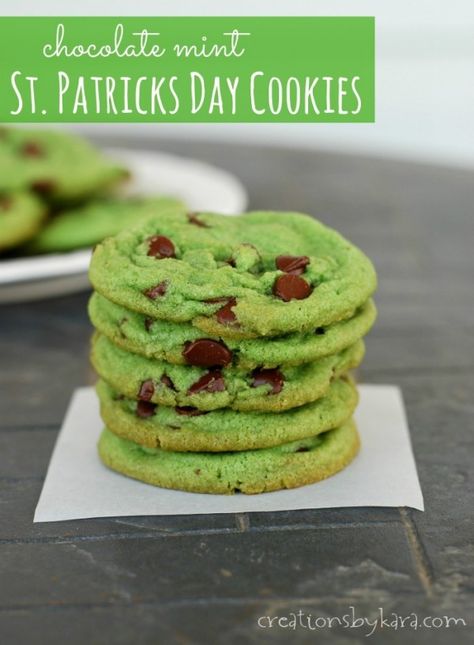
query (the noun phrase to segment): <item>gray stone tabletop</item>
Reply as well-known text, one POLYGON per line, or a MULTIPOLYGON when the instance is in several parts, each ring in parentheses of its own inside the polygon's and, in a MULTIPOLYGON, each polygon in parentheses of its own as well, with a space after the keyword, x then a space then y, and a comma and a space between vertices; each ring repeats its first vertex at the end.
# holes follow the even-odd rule
POLYGON ((362 247, 374 260, 380 276, 379 319, 368 339, 368 354, 359 375, 364 382, 398 384, 403 391, 426 508, 425 514, 405 508, 361 508, 210 516, 109 518, 33 525, 32 518, 59 426, 73 389, 94 380, 88 364, 88 339, 91 329, 86 316, 87 293, 37 302, 0 307, 0 642, 7 644, 75 644, 302 643, 365 643, 371 627, 326 626, 328 618, 347 615, 375 620, 381 610, 392 626, 377 626, 372 639, 378 643, 472 643, 474 543, 472 516, 473 499, 474 327, 474 174, 466 170, 295 150, 170 141, 131 141, 117 136, 103 143, 155 148, 207 160, 236 173, 248 188, 252 208, 287 209, 311 213, 338 229, 362 247), (399 618, 461 617, 468 626, 399 627, 395 630, 394 615, 399 618), (301 625, 310 616, 322 626, 312 630, 301 625), (295 614, 300 623, 294 630, 288 621, 295 614), (283 618, 280 626, 271 618, 283 618))

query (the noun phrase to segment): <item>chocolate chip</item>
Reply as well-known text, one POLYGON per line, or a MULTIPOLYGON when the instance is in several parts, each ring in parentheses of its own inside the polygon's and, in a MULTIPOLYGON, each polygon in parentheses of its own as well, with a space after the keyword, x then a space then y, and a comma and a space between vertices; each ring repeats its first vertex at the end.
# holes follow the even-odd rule
POLYGON ((216 312, 216 318, 219 323, 223 325, 234 325, 238 322, 235 314, 232 309, 237 303, 236 298, 229 298, 224 306, 216 312))
POLYGON ((33 141, 29 141, 24 143, 22 147, 21 152, 23 156, 32 157, 41 157, 44 155, 44 151, 38 143, 33 141))
POLYGON ((209 392, 210 393, 224 391, 225 389, 225 382, 221 370, 211 370, 211 371, 199 378, 188 390, 187 394, 193 394, 205 392, 209 392))
POLYGON ((53 180, 45 179, 42 180, 37 180, 33 182, 30 186, 32 190, 41 195, 47 195, 55 191, 56 185, 53 180))
POLYGON ((164 236, 159 235, 155 235, 148 239, 148 245, 149 249, 147 255, 152 256, 159 259, 167 258, 171 258, 175 257, 175 248, 173 242, 168 238, 164 236))
POLYGON ((165 374, 164 373, 161 377, 160 382, 171 390, 176 391, 176 389, 173 382, 169 376, 165 374))
POLYGON ((310 262, 309 256, 299 256, 281 255, 276 258, 275 263, 277 268, 282 271, 290 274, 299 275, 305 271, 306 267, 310 262))
POLYGON ((253 381, 252 382, 252 387, 258 387, 264 385, 271 385, 272 389, 270 394, 278 394, 282 390, 284 383, 284 378, 281 372, 277 369, 262 369, 258 368, 252 372, 253 381))
POLYGON ((286 302, 295 299, 299 300, 307 298, 312 293, 312 286, 302 278, 296 275, 287 273, 280 276, 275 280, 273 287, 273 294, 277 297, 286 302))
POLYGON ((116 401, 120 401, 125 399, 125 396, 122 394, 121 394, 118 393, 113 395, 113 400, 116 401))
POLYGON ((187 217, 190 224, 192 224, 199 227, 206 228, 210 228, 210 226, 198 218, 197 214, 195 213, 188 213, 187 217))
POLYGON ((6 195, 0 195, 0 208, 1 210, 6 211, 10 209, 12 205, 12 199, 10 196, 6 195))
POLYGON ((197 416, 202 415, 207 413, 196 408, 191 406, 179 406, 174 408, 177 414, 184 416, 197 416))
POLYGON ((166 294, 168 283, 164 281, 152 287, 151 286, 148 290, 144 291, 144 295, 153 300, 166 294))
POLYGON ((153 416, 155 413, 156 405, 148 401, 142 400, 137 401, 136 413, 137 417, 146 418, 153 416))
POLYGON ((146 317, 144 321, 144 325, 147 332, 149 332, 154 322, 154 321, 152 318, 148 317, 146 317))
POLYGON ((143 382, 142 383, 138 394, 138 398, 143 401, 150 401, 153 395, 155 390, 153 381, 150 379, 143 382))
POLYGON ((194 341, 186 343, 183 355, 188 364, 203 367, 209 367, 226 366, 232 361, 232 353, 224 343, 208 339, 199 339, 194 341))
POLYGON ((236 316, 231 310, 237 303, 236 299, 232 297, 220 297, 216 298, 208 299, 203 302, 210 304, 225 303, 223 307, 216 312, 216 317, 219 322, 224 325, 238 324, 236 316))
POLYGON ((315 334, 318 335, 324 335, 325 333, 325 328, 323 327, 317 327, 315 330, 315 334))
POLYGON ((305 452, 309 452, 310 448, 309 447, 301 446, 295 450, 295 452, 300 453, 305 452))

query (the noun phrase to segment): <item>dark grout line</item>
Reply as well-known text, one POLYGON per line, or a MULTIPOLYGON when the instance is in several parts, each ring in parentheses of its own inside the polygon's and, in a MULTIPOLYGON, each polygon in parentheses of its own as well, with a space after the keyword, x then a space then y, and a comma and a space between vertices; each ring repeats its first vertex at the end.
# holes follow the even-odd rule
MULTIPOLYGON (((115 609, 124 609, 138 607, 157 607, 161 609, 171 609, 183 607, 199 607, 208 608, 211 604, 223 606, 238 606, 253 605, 273 608, 288 605, 292 607, 318 606, 330 602, 340 602, 340 596, 324 595, 324 597, 319 596, 303 597, 272 596, 230 597, 213 596, 196 598, 140 600, 136 602, 118 602, 62 603, 13 605, 9 606, 0 606, 0 614, 19 614, 27 612, 49 612, 74 610, 115 609)), ((414 592, 409 592, 404 595, 419 596, 414 592)))
POLYGON ((101 542, 111 540, 141 540, 161 538, 172 538, 190 536, 207 536, 233 534, 239 534, 243 531, 253 533, 276 532, 280 531, 285 532, 308 530, 324 530, 360 528, 383 524, 398 524, 397 520, 379 520, 358 522, 340 523, 303 524, 287 525, 251 526, 244 528, 240 526, 211 529, 171 530, 160 529, 135 533, 110 533, 101 535, 33 537, 25 538, 0 538, 0 545, 53 544, 71 544, 85 542, 101 542))
POLYGON ((433 573, 431 564, 423 544, 421 541, 416 525, 408 509, 404 507, 399 507, 399 511, 403 526, 405 531, 417 574, 421 584, 428 598, 433 598, 433 573))

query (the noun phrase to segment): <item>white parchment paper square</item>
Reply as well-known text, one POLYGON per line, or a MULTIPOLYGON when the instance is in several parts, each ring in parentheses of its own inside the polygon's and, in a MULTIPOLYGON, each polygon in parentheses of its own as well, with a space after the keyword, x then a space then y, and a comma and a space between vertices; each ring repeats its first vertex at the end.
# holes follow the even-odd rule
POLYGON ((47 475, 34 517, 34 522, 42 522, 112 516, 197 514, 287 510, 315 508, 377 506, 407 506, 424 511, 423 499, 417 475, 401 393, 398 387, 390 385, 360 385, 359 389, 361 398, 355 417, 361 437, 362 446, 359 455, 345 470, 324 481, 300 488, 251 496, 241 494, 232 496, 189 493, 158 488, 124 477, 109 470, 101 464, 97 454, 96 444, 102 427, 96 394, 92 387, 78 389, 74 393, 53 453, 47 475))

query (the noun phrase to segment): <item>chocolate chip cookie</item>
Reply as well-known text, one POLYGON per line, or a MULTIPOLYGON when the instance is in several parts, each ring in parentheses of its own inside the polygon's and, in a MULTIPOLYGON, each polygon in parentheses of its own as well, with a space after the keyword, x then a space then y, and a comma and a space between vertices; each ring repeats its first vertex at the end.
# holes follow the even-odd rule
POLYGON ((254 212, 231 218, 209 213, 189 214, 184 212, 164 214, 147 220, 145 225, 124 232, 98 245, 91 263, 90 276, 94 288, 111 301, 148 316, 177 322, 192 321, 193 325, 209 334, 225 337, 273 336, 294 332, 312 332, 318 328, 353 317, 356 311, 368 301, 376 286, 376 275, 370 260, 358 249, 336 232, 308 216, 292 213, 254 212))
POLYGON ((125 398, 103 380, 99 380, 97 387, 103 421, 110 430, 121 437, 147 447, 158 447, 164 450, 200 452, 205 451, 214 452, 247 450, 270 447, 321 433, 341 425, 351 417, 359 398, 353 380, 343 377, 334 380, 323 397, 314 402, 278 413, 252 412, 241 412, 237 414, 230 408, 219 409, 203 414, 194 409, 163 406, 141 400, 125 398))
POLYGON ((110 199, 95 200, 74 209, 61 212, 52 219, 33 240, 28 249, 30 253, 63 252, 75 249, 93 246, 105 238, 116 234, 128 227, 168 210, 178 209, 182 210, 184 204, 176 199, 163 197, 149 198, 110 199))
POLYGON ((99 442, 99 453, 103 462, 112 469, 133 478, 158 486, 200 493, 231 494, 239 492, 253 494, 292 488, 317 482, 333 475, 349 464, 358 452, 359 438, 354 422, 349 421, 338 428, 310 437, 268 448, 238 452, 224 452, 220 453, 167 451, 159 448, 148 448, 120 437, 105 428, 99 442))
MULTIPOLYGON (((285 365, 297 365, 315 360, 341 351, 354 343, 368 332, 375 320, 376 310, 373 301, 369 300, 357 310, 352 318, 324 327, 319 327, 308 333, 294 333, 273 337, 270 343, 267 338, 240 339, 225 337, 225 343, 232 353, 235 364, 246 369, 261 367, 270 368, 285 365)), ((204 337, 203 332, 189 322, 177 323, 149 317, 116 304, 95 292, 89 303, 89 315, 94 326, 116 345, 130 352, 174 364, 186 364, 185 349, 191 343, 204 337)), ((219 335, 205 335, 216 343, 223 340, 219 335)))
POLYGON ((326 393, 332 380, 360 363, 364 354, 364 344, 361 340, 339 353, 297 366, 283 366, 271 369, 259 368, 250 371, 232 366, 232 352, 222 343, 204 339, 192 342, 187 351, 188 365, 174 365, 125 351, 114 344, 103 335, 95 334, 92 345, 91 359, 96 372, 117 391, 129 398, 134 398, 153 404, 207 411, 225 407, 245 411, 278 411, 287 410, 316 400, 326 393))
POLYGON ((0 193, 0 252, 4 251, 17 246, 32 238, 38 231, 46 215, 46 208, 42 202, 32 193, 17 191, 7 191, 0 193))
POLYGON ((80 202, 95 195, 105 192, 128 176, 128 171, 105 156, 85 140, 65 131, 57 130, 14 128, 2 128, 0 132, 0 191, 19 190, 30 190, 39 194, 45 201, 57 203, 80 202))

